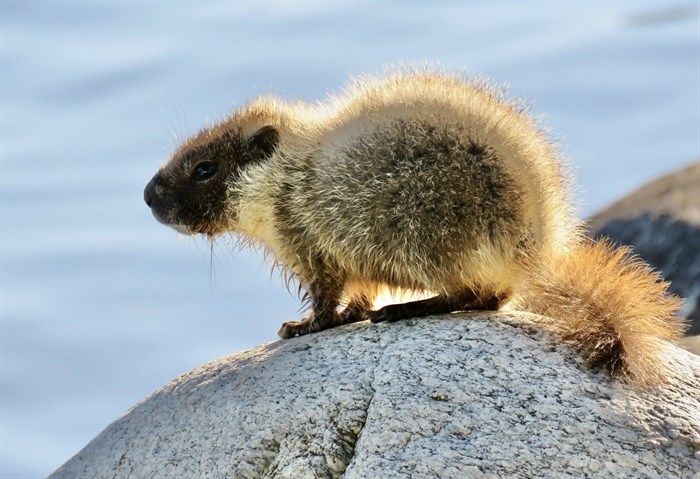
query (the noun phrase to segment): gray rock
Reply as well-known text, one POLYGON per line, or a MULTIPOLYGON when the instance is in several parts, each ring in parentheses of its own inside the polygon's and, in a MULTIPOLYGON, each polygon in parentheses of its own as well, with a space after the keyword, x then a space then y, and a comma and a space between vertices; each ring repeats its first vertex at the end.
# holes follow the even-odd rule
POLYGON ((690 224, 700 226, 700 161, 694 161, 689 165, 661 176, 627 194, 606 208, 593 215, 589 220, 590 231, 598 231, 612 219, 621 218, 632 218, 644 213, 649 213, 655 216, 667 215, 690 224))
POLYGON ((489 478, 580 477, 623 478, 691 478, 700 472, 700 358, 668 344, 666 352, 677 374, 667 387, 640 392, 582 366, 575 352, 552 342, 532 314, 491 314, 465 314, 379 325, 360 323, 286 341, 277 341, 215 361, 177 378, 116 420, 49 478, 193 478, 489 478))

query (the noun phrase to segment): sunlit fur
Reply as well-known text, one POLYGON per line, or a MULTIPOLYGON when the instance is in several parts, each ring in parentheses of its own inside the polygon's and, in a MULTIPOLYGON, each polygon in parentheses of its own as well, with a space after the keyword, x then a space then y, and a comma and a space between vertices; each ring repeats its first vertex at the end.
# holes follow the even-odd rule
POLYGON ((659 382, 666 375, 668 364, 662 356, 664 348, 663 341, 672 341, 682 336, 685 324, 674 316, 682 304, 678 298, 667 294, 668 285, 639 258, 632 255, 628 248, 617 248, 606 242, 582 241, 571 254, 563 255, 547 255, 533 260, 515 306, 551 318, 550 328, 566 341, 574 345, 581 351, 591 366, 604 365, 613 373, 632 378, 636 383, 651 384, 659 382))
MULTIPOLYGON (((288 265, 295 263, 294 252, 285 250, 287 238, 281 237, 275 225, 274 201, 280 184, 291 180, 284 165, 295 164, 302 171, 311 168, 318 170, 321 176, 330 176, 334 165, 344 166, 337 152, 341 146, 352 149, 358 137, 366 136, 367 131, 404 118, 439 122, 460 127, 466 134, 496 150, 505 165, 522 187, 526 213, 525 223, 531 224, 535 242, 542 248, 567 249, 578 225, 572 218, 567 181, 550 143, 517 104, 505 101, 497 92, 483 83, 468 83, 457 77, 424 72, 395 74, 385 79, 362 78, 355 81, 346 92, 312 108, 286 104, 276 99, 266 98, 254 102, 233 115, 224 124, 244 125, 243 130, 252 132, 268 123, 278 126, 281 134, 279 152, 268 161, 249 170, 242 184, 232 185, 240 194, 240 202, 232 205, 232 218, 238 217, 237 225, 230 225, 260 240, 288 265), (309 155, 313 156, 314 164, 308 165, 309 155)), ((330 225, 318 220, 319 212, 303 204, 309 196, 323 197, 330 182, 306 182, 299 206, 292 206, 317 242, 314 246, 324 251, 337 252, 333 255, 350 274, 347 282, 356 289, 365 290, 372 285, 357 267, 374 261, 373 251, 382 245, 365 243, 356 225, 331 214, 335 224, 330 225)), ((447 291, 471 282, 511 286, 520 276, 517 265, 502 254, 501 246, 514 247, 513 238, 503 238, 503 245, 496 246, 489 241, 478 241, 476 252, 463 259, 470 264, 458 266, 450 277, 430 264, 421 264, 423 258, 414 256, 401 262, 413 261, 415 265, 409 273, 414 283, 395 286, 420 287, 433 291, 447 291)), ((342 198, 344 205, 363 202, 362 194, 372 192, 355 189, 342 198)), ((372 151, 367 151, 359 168, 372 170, 372 151)), ((472 228, 479 237, 478 225, 454 225, 463 228, 472 228)), ((422 226, 430 227, 430 218, 419 218, 422 226)), ((377 269, 391 269, 394 264, 380 264, 377 269)), ((424 215, 421 210, 405 214, 424 215)), ((361 216, 361 210, 349 208, 361 216)), ((424 229, 420 234, 427 235, 431 232, 424 229)), ((406 248, 394 252, 399 256, 406 248)))
MULTIPOLYGON (((585 241, 572 211, 569 175, 552 144, 519 104, 508 100, 484 81, 467 81, 457 76, 422 70, 395 72, 381 78, 356 78, 345 92, 319 104, 287 103, 271 97, 261 97, 183 145, 182 149, 220 138, 224 132, 235 131, 245 137, 270 124, 279 131, 279 143, 270 158, 246 168, 227 193, 226 224, 211 225, 209 231, 234 231, 264 245, 280 265, 296 278, 315 300, 326 300, 332 309, 341 296, 346 303, 365 297, 371 304, 382 287, 429 292, 450 296, 464 291, 510 299, 514 307, 552 317, 547 327, 564 341, 574 343, 592 365, 605 365, 614 373, 640 383, 654 383, 665 374, 658 341, 676 339, 684 329, 674 315, 679 302, 665 294, 666 285, 640 261, 631 259, 627 251, 585 241), (420 163, 425 158, 437 158, 439 168, 420 163), (401 155, 402 150, 414 159, 415 165, 401 155)), ((313 329, 314 310, 306 323, 286 323, 280 333, 286 337, 340 324, 339 319, 313 329)))

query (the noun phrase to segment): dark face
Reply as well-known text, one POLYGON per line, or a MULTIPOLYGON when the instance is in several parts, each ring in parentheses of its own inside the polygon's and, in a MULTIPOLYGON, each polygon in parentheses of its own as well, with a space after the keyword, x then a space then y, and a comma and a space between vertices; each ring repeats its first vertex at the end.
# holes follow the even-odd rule
POLYGON ((235 211, 230 208, 241 173, 246 167, 264 160, 271 155, 278 143, 278 132, 271 125, 260 129, 249 138, 243 138, 238 132, 230 131, 211 139, 207 138, 210 132, 205 131, 177 151, 166 165, 153 177, 144 190, 144 199, 158 221, 186 234, 202 233, 212 237, 236 227, 235 211))

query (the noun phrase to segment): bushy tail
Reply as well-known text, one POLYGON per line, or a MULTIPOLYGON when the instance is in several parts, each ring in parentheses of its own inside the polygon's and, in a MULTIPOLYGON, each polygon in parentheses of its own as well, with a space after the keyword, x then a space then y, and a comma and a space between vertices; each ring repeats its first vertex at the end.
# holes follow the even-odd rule
POLYGON ((682 336, 686 324, 676 316, 682 300, 666 293, 668 285, 639 258, 631 254, 630 249, 613 247, 609 242, 592 242, 586 241, 565 255, 548 255, 533 262, 518 301, 519 308, 552 318, 552 328, 564 341, 572 344, 582 352, 592 367, 602 366, 608 368, 613 375, 623 377, 637 384, 649 385, 661 382, 668 372, 668 366, 663 357, 663 340, 673 340, 682 336))

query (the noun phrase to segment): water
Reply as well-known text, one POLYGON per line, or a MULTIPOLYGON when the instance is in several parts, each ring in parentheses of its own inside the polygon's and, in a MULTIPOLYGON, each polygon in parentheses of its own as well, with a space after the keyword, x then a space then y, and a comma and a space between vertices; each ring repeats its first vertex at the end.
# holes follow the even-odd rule
POLYGON ((212 255, 206 240, 183 239, 154 220, 142 200, 142 188, 179 139, 259 93, 270 91, 295 99, 316 100, 342 87, 348 74, 380 71, 385 64, 427 60, 449 69, 467 69, 511 84, 511 93, 535 100, 534 114, 548 114, 545 123, 563 140, 565 154, 577 166, 583 214, 589 214, 645 181, 700 156, 698 3, 694 2, 488 3, 314 3, 56 2, 1 2, 2 49, 2 216, 2 337, 2 478, 39 478, 59 466, 123 411, 172 378, 208 360, 272 340, 280 322, 297 316, 298 302, 256 254, 232 254, 226 244, 216 244, 212 255))

